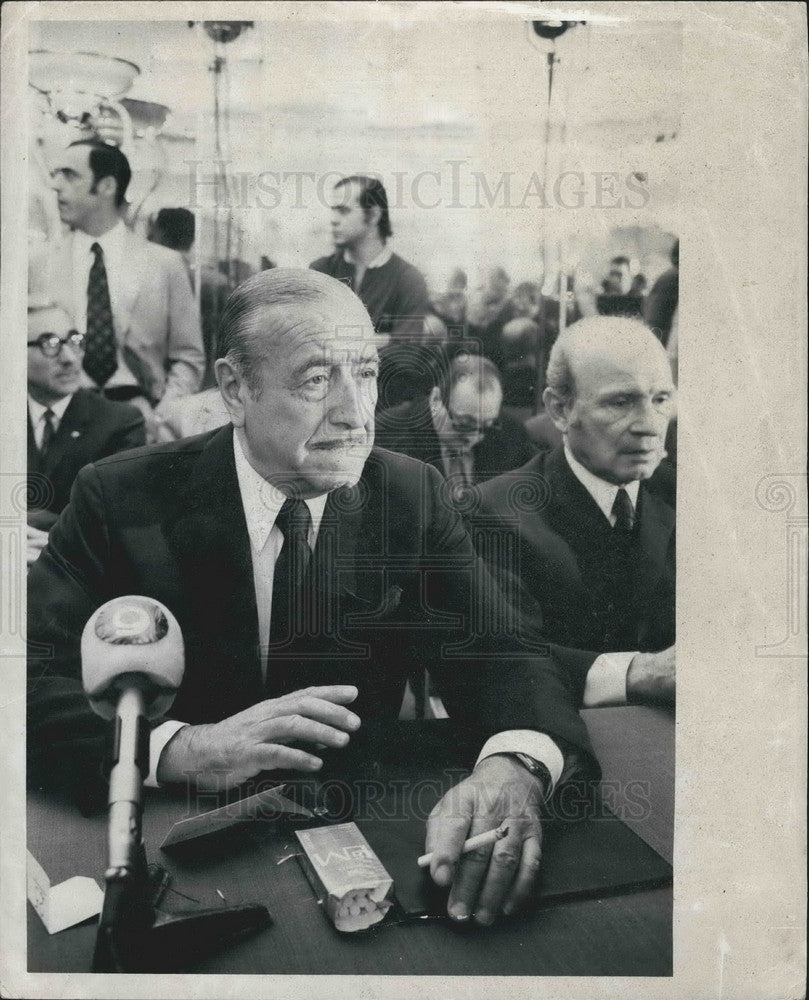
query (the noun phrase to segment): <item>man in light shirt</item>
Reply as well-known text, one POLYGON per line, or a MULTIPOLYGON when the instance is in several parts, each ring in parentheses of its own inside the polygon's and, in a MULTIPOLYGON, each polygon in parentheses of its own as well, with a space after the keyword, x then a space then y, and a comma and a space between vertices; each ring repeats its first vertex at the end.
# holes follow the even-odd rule
POLYGON ((675 391, 665 350, 651 331, 640 321, 617 317, 591 317, 564 330, 551 351, 544 397, 546 412, 562 435, 563 446, 539 455, 519 469, 481 485, 480 530, 476 535, 484 558, 489 550, 499 553, 492 566, 519 602, 525 619, 551 641, 604 654, 576 681, 585 707, 630 701, 673 702, 675 691, 675 512, 645 485, 665 455, 665 435, 675 411, 675 391), (503 531, 512 533, 515 543, 512 565, 502 565, 503 531))
POLYGON ((83 386, 102 390, 109 399, 134 403, 144 414, 150 439, 155 439, 161 403, 195 392, 201 384, 205 362, 199 318, 184 262, 179 253, 149 242, 126 228, 121 216, 130 174, 128 160, 120 150, 96 140, 82 140, 73 143, 58 156, 51 173, 61 218, 72 230, 50 253, 48 263, 48 293, 75 319, 77 329, 87 337, 83 372, 83 386))
POLYGON ((144 420, 140 412, 130 405, 112 401, 80 387, 81 369, 84 353, 84 335, 73 329, 69 317, 61 308, 44 304, 29 307, 27 322, 27 373, 28 395, 27 456, 28 477, 27 561, 30 566, 38 557, 48 538, 48 532, 68 502, 73 481, 81 468, 92 461, 145 444, 144 420))
POLYGON ((135 457, 111 458, 81 471, 68 506, 29 578, 29 641, 50 654, 29 660, 28 736, 30 780, 53 775, 80 786, 97 779, 107 729, 90 710, 80 684, 79 638, 85 623, 103 601, 132 592, 159 599, 175 614, 184 635, 186 670, 169 718, 156 720, 150 738, 149 783, 223 790, 279 769, 311 774, 327 764, 343 776, 357 763, 379 760, 415 658, 430 664, 440 678, 447 709, 464 732, 480 738, 473 772, 438 804, 427 824, 426 848, 434 853, 431 874, 438 885, 451 886, 447 908, 452 919, 487 924, 527 903, 536 885, 541 849, 540 804, 564 774, 597 775, 598 768, 567 682, 568 672, 593 662, 590 653, 526 649, 503 628, 511 614, 485 574, 459 515, 442 498, 440 473, 421 462, 372 447, 378 371, 377 338, 363 304, 346 286, 313 270, 275 269, 253 277, 233 292, 221 320, 217 380, 231 423, 202 437, 145 449, 135 457), (488 853, 460 856, 465 838, 508 821, 509 833, 488 853))

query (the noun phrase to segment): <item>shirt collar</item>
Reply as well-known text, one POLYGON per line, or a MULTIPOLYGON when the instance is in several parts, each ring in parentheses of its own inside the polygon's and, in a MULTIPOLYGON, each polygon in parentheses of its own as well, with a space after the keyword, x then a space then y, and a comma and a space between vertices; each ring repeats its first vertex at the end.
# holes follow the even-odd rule
MULTIPOLYGON (((385 245, 378 255, 370 262, 366 266, 366 270, 375 269, 383 266, 389 262, 392 256, 392 251, 390 247, 385 245)), ((348 248, 345 248, 343 255, 346 262, 353 265, 357 263, 354 256, 348 248)))
POLYGON ((122 250, 123 241, 127 230, 122 220, 101 236, 92 236, 80 230, 74 231, 74 244, 77 250, 85 254, 90 254, 93 243, 98 243, 102 248, 105 258, 118 253, 122 250))
MULTIPOLYGON (((582 465, 573 455, 566 441, 564 445, 565 457, 572 472, 594 500, 607 519, 612 523, 612 510, 619 487, 596 476, 582 465)), ((634 481, 624 485, 634 511, 637 507, 638 494, 640 485, 639 481, 634 481)))
MULTIPOLYGON (((48 407, 39 403, 29 395, 28 400, 29 412, 32 424, 32 426, 36 426, 43 416, 48 407)), ((62 420, 65 412, 73 397, 72 393, 51 404, 50 408, 59 423, 62 420)))
MULTIPOLYGON (((247 528, 253 550, 257 553, 263 550, 286 497, 262 477, 252 466, 245 455, 238 434, 233 434, 235 464, 239 488, 246 520, 247 528)), ((322 519, 328 494, 322 495, 305 500, 311 515, 310 547, 314 546, 322 519)))

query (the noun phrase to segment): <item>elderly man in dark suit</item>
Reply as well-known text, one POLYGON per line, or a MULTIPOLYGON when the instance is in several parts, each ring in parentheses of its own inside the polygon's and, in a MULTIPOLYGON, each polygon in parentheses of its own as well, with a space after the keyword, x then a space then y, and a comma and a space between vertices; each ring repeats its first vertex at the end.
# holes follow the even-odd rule
POLYGON ((483 572, 463 523, 441 496, 441 478, 433 468, 372 446, 378 363, 374 330, 361 302, 344 284, 312 271, 276 269, 256 275, 234 292, 223 315, 216 373, 231 425, 202 436, 105 460, 83 470, 47 547, 30 573, 28 639, 49 654, 29 661, 29 774, 36 780, 59 760, 61 773, 87 777, 97 770, 105 728, 88 709, 79 678, 79 636, 92 611, 113 596, 135 593, 158 599, 174 612, 183 631, 187 666, 170 718, 156 720, 150 736, 149 783, 234 787, 265 771, 317 772, 326 759, 343 772, 353 759, 373 761, 399 706, 412 659, 425 657, 439 674, 450 714, 483 744, 473 772, 440 802, 427 823, 427 848, 433 852, 432 878, 451 887, 447 912, 456 920, 486 924, 526 902, 536 883, 541 841, 539 805, 564 773, 598 773, 585 730, 574 703, 570 671, 587 670, 594 656, 578 651, 536 651, 504 632, 510 613, 483 572), (508 821, 508 834, 489 852, 460 855, 465 837, 508 821))
POLYGON ((145 444, 144 418, 136 407, 108 400, 79 386, 85 338, 71 327, 69 318, 63 309, 44 304, 29 307, 27 326, 28 345, 27 370, 28 395, 27 447, 28 487, 28 564, 34 562, 47 542, 48 532, 68 502, 72 485, 80 469, 92 461, 145 444))
POLYGON ((524 612, 552 641, 603 653, 584 678, 581 694, 585 705, 620 703, 626 700, 673 701, 675 682, 675 511, 646 486, 662 459, 667 429, 674 412, 675 392, 665 351, 652 332, 638 320, 595 316, 574 324, 561 335, 551 352, 544 400, 547 412, 562 437, 561 447, 541 454, 516 471, 482 485, 477 536, 481 549, 494 542, 496 570, 507 576, 524 612), (504 531, 514 539, 514 559, 505 567, 500 559, 504 531))

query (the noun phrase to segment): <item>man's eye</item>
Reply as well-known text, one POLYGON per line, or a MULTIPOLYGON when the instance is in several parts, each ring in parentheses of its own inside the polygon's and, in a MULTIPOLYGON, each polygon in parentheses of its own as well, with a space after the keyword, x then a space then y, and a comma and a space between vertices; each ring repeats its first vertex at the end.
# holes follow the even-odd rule
POLYGON ((321 386, 327 383, 328 379, 328 375, 320 373, 312 376, 306 380, 305 385, 317 387, 321 386))
POLYGON ((371 378, 376 379, 378 376, 378 369, 375 367, 370 367, 363 370, 362 373, 363 378, 371 378))

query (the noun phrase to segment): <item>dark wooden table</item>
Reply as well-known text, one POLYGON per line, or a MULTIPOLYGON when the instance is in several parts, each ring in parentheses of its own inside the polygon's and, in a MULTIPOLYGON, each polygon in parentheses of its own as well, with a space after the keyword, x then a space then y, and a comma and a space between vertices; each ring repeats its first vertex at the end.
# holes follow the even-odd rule
MULTIPOLYGON (((385 923, 364 934, 340 935, 325 920, 295 859, 279 862, 295 850, 295 842, 272 821, 240 826, 237 850, 213 860, 168 856, 157 848, 173 822, 189 812, 187 804, 158 793, 149 794, 144 819, 144 835, 150 860, 163 864, 173 874, 172 888, 207 907, 223 905, 217 888, 230 904, 262 901, 275 919, 272 927, 207 960, 194 970, 203 973, 390 975, 663 976, 672 974, 672 888, 660 888, 545 906, 528 916, 485 929, 459 929, 439 921, 400 925, 385 923)), ((674 787, 674 720, 669 713, 648 708, 626 707, 583 712, 604 772, 602 794, 615 813, 670 863, 672 854, 674 787)), ((28 846, 54 884, 73 875, 90 875, 102 882, 105 859, 106 817, 82 818, 68 802, 32 792, 28 809, 28 846)), ((95 935, 94 921, 49 936, 29 903, 29 971, 89 971, 95 935)), ((169 891, 162 906, 175 911, 195 904, 169 891)))

